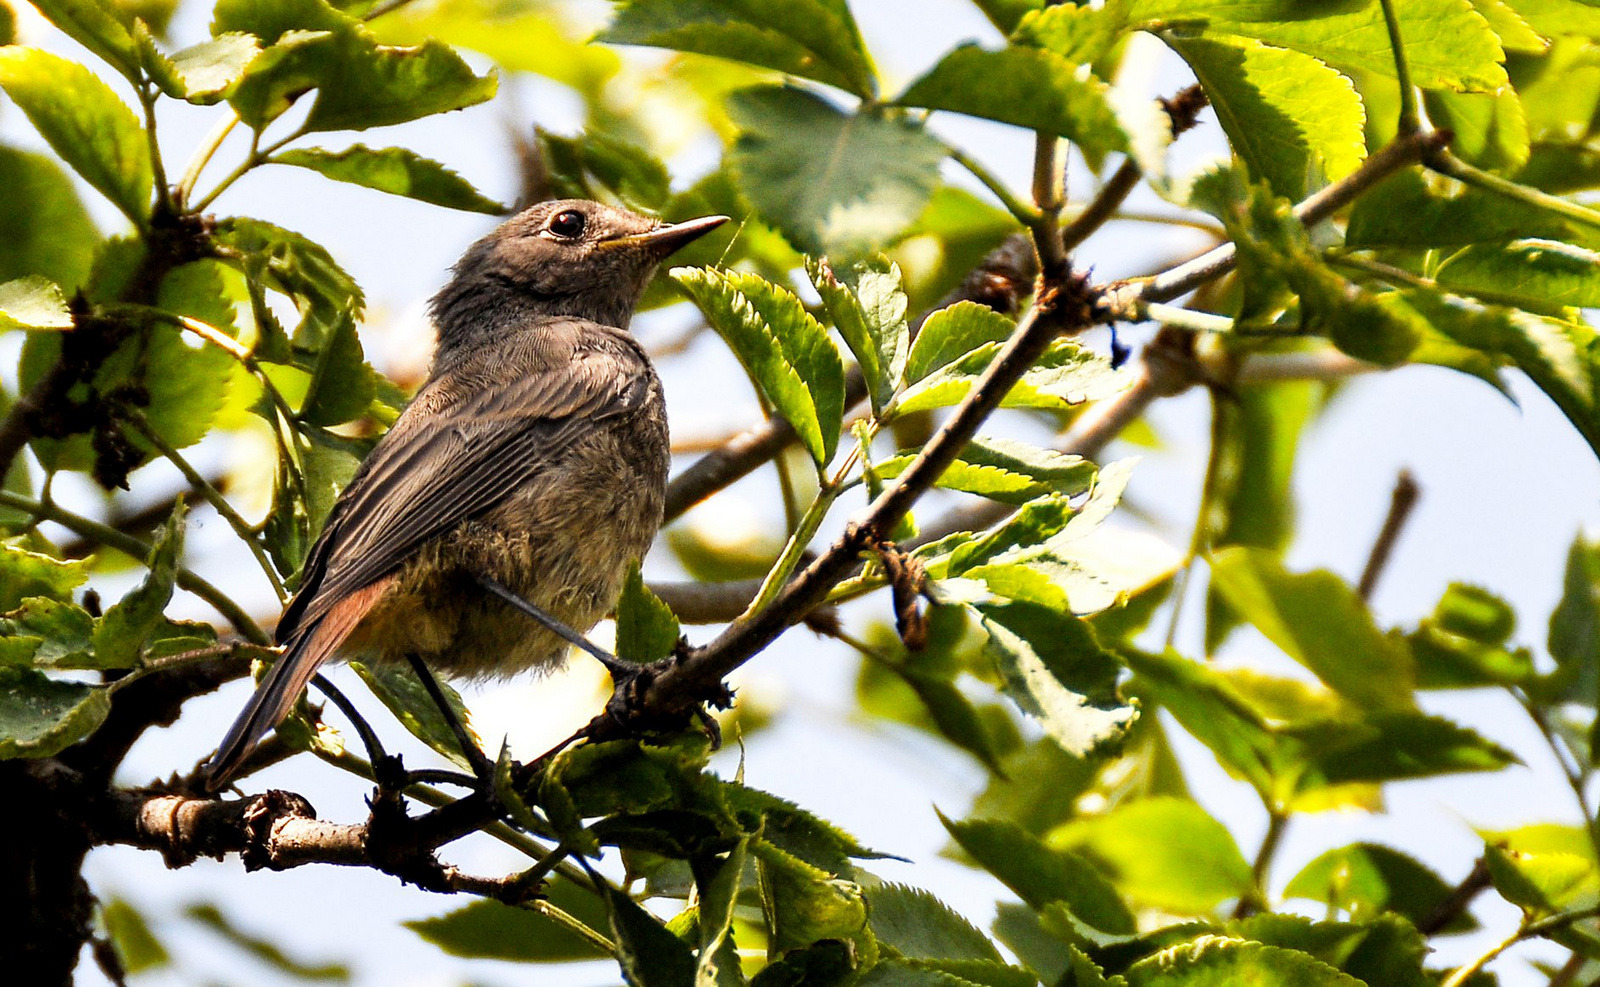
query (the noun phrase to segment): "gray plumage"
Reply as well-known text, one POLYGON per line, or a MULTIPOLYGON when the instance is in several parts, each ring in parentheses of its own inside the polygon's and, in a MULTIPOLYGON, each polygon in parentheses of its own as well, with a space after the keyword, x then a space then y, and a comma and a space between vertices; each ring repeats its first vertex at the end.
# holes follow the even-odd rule
POLYGON ((411 652, 445 675, 471 677, 502 676, 560 661, 567 646, 548 630, 485 592, 476 577, 491 577, 582 633, 613 607, 627 568, 644 554, 662 520, 669 447, 662 388, 649 359, 625 328, 655 268, 666 255, 724 221, 718 216, 671 226, 597 203, 564 199, 527 209, 469 248, 431 305, 439 340, 429 380, 344 489, 307 559, 300 588, 276 630, 285 655, 273 666, 207 766, 208 787, 220 787, 266 731, 282 719, 318 666, 341 650, 375 661, 402 661, 411 652))

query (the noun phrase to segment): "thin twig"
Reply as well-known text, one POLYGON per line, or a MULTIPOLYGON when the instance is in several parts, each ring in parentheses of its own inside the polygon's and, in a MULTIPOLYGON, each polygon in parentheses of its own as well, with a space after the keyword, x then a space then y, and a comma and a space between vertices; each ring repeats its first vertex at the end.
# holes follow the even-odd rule
POLYGON ((1398 477, 1392 494, 1390 507, 1380 532, 1373 545, 1358 585, 1358 591, 1363 601, 1369 601, 1384 570, 1401 533, 1420 497, 1420 487, 1409 470, 1402 470, 1398 477))

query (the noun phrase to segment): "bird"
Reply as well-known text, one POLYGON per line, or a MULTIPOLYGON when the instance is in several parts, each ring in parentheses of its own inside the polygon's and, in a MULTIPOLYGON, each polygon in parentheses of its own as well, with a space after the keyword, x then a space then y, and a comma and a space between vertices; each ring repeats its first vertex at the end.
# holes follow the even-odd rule
POLYGON ((220 791, 263 736, 284 718, 319 667, 337 655, 384 663, 420 660, 430 670, 454 678, 487 679, 555 666, 565 659, 568 644, 550 628, 518 612, 488 587, 509 591, 582 635, 615 606, 626 572, 644 555, 662 521, 670 450, 662 385, 645 351, 627 330, 633 314, 660 261, 726 221, 722 215, 669 224, 600 202, 568 199, 541 202, 515 215, 468 248, 429 305, 438 339, 428 379, 341 491, 304 563, 300 583, 275 630, 281 651, 201 773, 207 791, 220 791))

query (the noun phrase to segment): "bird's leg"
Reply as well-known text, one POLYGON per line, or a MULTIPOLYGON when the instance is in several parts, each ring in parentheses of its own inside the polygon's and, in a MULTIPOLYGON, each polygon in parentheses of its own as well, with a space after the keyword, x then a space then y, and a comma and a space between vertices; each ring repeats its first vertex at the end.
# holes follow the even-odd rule
POLYGON ((479 783, 487 791, 492 791, 494 783, 494 765, 487 757, 451 705, 433 672, 417 653, 408 652, 406 658, 448 725, 479 783))
POLYGON ((552 615, 522 597, 491 577, 480 574, 476 577, 480 584, 504 601, 536 621, 558 636, 589 654, 601 663, 618 683, 636 676, 643 666, 623 659, 599 647, 552 615))

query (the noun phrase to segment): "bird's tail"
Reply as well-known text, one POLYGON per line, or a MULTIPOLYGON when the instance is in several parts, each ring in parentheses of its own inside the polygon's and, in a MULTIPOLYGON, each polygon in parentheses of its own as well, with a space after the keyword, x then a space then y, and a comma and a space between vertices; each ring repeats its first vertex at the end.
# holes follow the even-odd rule
POLYGON ((203 770, 205 789, 212 792, 220 790, 253 750, 262 737, 285 717, 317 670, 334 654, 382 594, 388 583, 386 579, 353 593, 332 608, 303 633, 294 635, 282 657, 271 667, 203 770))

